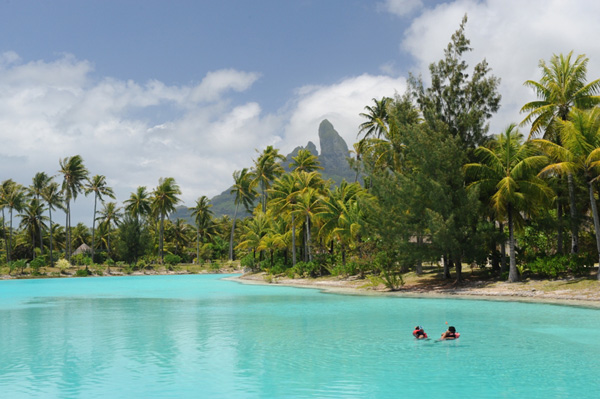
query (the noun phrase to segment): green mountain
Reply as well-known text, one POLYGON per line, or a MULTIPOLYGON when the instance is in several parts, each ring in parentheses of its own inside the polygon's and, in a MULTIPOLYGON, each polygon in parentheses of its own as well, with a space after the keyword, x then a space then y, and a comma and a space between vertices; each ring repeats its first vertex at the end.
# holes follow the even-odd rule
MULTIPOLYGON (((309 141, 305 147, 300 146, 295 148, 286 158, 282 163, 282 165, 286 171, 290 171, 289 165, 301 149, 307 149, 314 155, 318 156, 319 162, 324 169, 321 172, 324 179, 331 179, 337 186, 344 179, 348 181, 354 181, 355 175, 348 162, 349 152, 348 146, 344 140, 334 128, 332 124, 327 120, 323 120, 320 124, 318 132, 321 154, 319 154, 314 143, 309 141)), ((222 193, 216 196, 211 199, 212 210, 216 217, 226 215, 233 217, 235 210, 234 198, 230 193, 231 187, 222 193)), ((184 206, 179 206, 169 219, 174 220, 181 218, 191 221, 190 211, 184 206)), ((238 212, 244 212, 242 208, 238 212)))

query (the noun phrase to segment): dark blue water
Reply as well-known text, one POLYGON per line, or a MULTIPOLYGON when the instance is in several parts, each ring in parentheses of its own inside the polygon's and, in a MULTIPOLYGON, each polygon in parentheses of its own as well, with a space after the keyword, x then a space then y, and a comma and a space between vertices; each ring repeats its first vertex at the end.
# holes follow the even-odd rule
POLYGON ((194 275, 0 281, 0 398, 451 398, 598 398, 600 390, 600 310, 540 304, 467 300, 372 297, 326 294, 315 290, 273 286, 247 285, 221 280, 222 275, 194 275), (436 338, 447 328, 446 322, 456 326, 462 337, 456 342, 417 341, 410 335, 414 326, 421 323, 430 336, 436 338))

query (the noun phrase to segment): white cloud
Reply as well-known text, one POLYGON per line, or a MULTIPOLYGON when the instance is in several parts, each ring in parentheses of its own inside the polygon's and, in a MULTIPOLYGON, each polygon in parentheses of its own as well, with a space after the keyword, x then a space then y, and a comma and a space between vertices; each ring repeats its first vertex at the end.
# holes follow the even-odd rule
POLYGON ((406 33, 403 48, 412 54, 416 60, 414 72, 423 74, 424 79, 428 76, 427 66, 443 57, 443 51, 450 40, 451 34, 458 28, 464 13, 468 14, 466 33, 474 50, 467 58, 471 67, 484 58, 488 61, 493 74, 501 78, 502 109, 491 122, 492 133, 498 132, 511 122, 520 122, 524 116, 518 112, 522 105, 535 99, 534 93, 522 84, 528 79, 540 79, 538 64, 540 59, 549 60, 553 54, 566 54, 573 49, 575 55, 586 54, 590 61, 588 65, 588 81, 600 77, 600 43, 596 38, 600 36, 600 26, 597 22, 597 16, 600 12, 600 3, 582 0, 564 1, 552 1, 534 0, 525 2, 517 0, 495 0, 479 1, 459 0, 426 10, 415 19, 406 33))
POLYGON ((378 4, 379 8, 386 11, 399 16, 405 16, 411 14, 412 12, 422 8, 424 3, 420 0, 386 0, 383 2, 378 4))

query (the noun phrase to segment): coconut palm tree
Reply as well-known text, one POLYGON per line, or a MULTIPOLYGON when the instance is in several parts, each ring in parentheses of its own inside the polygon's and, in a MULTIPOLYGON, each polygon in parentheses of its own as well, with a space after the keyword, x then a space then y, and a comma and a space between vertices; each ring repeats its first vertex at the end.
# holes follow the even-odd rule
POLYGON ((258 207, 257 210, 253 218, 249 219, 247 223, 243 227, 243 232, 241 236, 241 241, 236 248, 249 250, 252 249, 253 253, 253 258, 255 261, 255 255, 261 244, 262 239, 269 231, 272 218, 270 217, 273 215, 263 213, 258 207))
POLYGON ((259 184, 261 189, 262 208, 263 212, 266 212, 266 206, 268 198, 267 191, 269 188, 272 181, 283 174, 284 170, 280 163, 281 161, 285 160, 285 157, 279 153, 279 151, 272 146, 268 146, 255 162, 253 173, 255 182, 259 184))
POLYGON ((299 171, 310 172, 318 170, 324 168, 320 166, 320 163, 317 156, 313 155, 309 150, 305 149, 301 149, 295 157, 292 157, 292 161, 289 166, 293 171, 299 171))
POLYGON ((289 215, 291 229, 292 265, 295 266, 297 257, 296 254, 296 213, 293 212, 298 200, 298 195, 300 191, 300 187, 298 185, 298 172, 293 172, 291 173, 287 173, 275 180, 269 194, 270 196, 269 205, 276 215, 282 218, 287 218, 289 215))
MULTIPOLYGON (((34 196, 39 203, 42 195, 42 191, 49 185, 53 178, 49 176, 44 172, 39 172, 35 174, 32 180, 32 184, 28 188, 29 195, 34 196)), ((39 230, 39 234, 40 250, 43 255, 43 247, 42 230, 39 230)))
POLYGON ((194 207, 188 208, 192 212, 191 215, 194 219, 196 227, 196 258, 199 265, 200 261, 200 246, 201 232, 207 233, 211 228, 213 224, 212 219, 214 215, 210 209, 212 206, 207 196, 202 196, 197 199, 194 207))
MULTIPOLYGON (((595 230, 597 247, 600 260, 600 222, 595 198, 593 185, 598 179, 600 175, 600 107, 589 110, 572 109, 566 121, 558 120, 557 125, 560 136, 561 145, 549 140, 540 139, 532 141, 542 148, 554 162, 544 168, 540 173, 542 175, 571 173, 569 174, 582 174, 587 184, 595 230)), ((600 281, 600 270, 597 277, 600 281)))
POLYGON ((50 263, 52 267, 54 265, 53 250, 53 234, 52 211, 57 208, 63 210, 64 210, 64 199, 62 196, 58 183, 50 181, 48 185, 42 190, 41 194, 43 198, 46 202, 48 207, 49 216, 50 236, 49 244, 50 254, 50 263))
POLYGON ((12 249, 12 234, 13 230, 12 226, 13 220, 13 210, 20 212, 23 208, 26 199, 25 190, 23 186, 15 182, 11 179, 2 182, 2 191, 1 200, 3 209, 8 207, 10 220, 9 224, 8 239, 6 244, 7 258, 7 262, 11 261, 10 257, 12 249))
POLYGON ((66 205, 66 218, 65 229, 67 236, 67 241, 66 255, 68 260, 70 260, 71 250, 71 223, 70 202, 76 200, 77 196, 84 188, 84 184, 88 177, 88 171, 84 166, 82 157, 78 155, 59 160, 60 168, 59 172, 63 175, 62 192, 64 196, 66 205))
POLYGON ((39 236, 41 231, 47 227, 44 222, 46 218, 43 216, 44 206, 38 199, 34 197, 24 205, 21 211, 18 215, 21 219, 19 227, 24 230, 32 241, 32 255, 35 259, 36 236, 39 236))
POLYGON ((254 182, 252 174, 248 170, 247 168, 244 168, 240 171, 236 171, 233 173, 234 185, 231 190, 230 193, 235 195, 234 201, 236 205, 233 218, 230 236, 229 259, 233 261, 233 244, 235 227, 239 205, 243 205, 247 212, 250 213, 252 207, 257 194, 254 188, 254 182))
POLYGON ((507 220, 509 231, 509 239, 510 257, 508 282, 514 282, 519 280, 516 265, 514 227, 522 224, 522 212, 535 212, 537 206, 552 197, 553 193, 543 180, 535 175, 547 164, 547 157, 539 154, 535 148, 527 143, 523 145, 523 136, 516 128, 516 124, 510 124, 502 134, 498 135, 489 143, 488 147, 479 147, 474 151, 481 163, 469 163, 464 166, 466 174, 472 181, 466 188, 471 189, 479 188, 481 193, 489 193, 489 203, 499 221, 507 220))
POLYGON ((132 192, 130 198, 124 201, 125 205, 125 211, 134 217, 136 217, 139 221, 141 217, 148 216, 151 212, 151 200, 150 193, 147 192, 147 188, 144 186, 139 186, 134 194, 132 192))
POLYGON ((110 255, 111 250, 110 245, 110 240, 111 228, 113 225, 118 226, 122 217, 121 208, 117 206, 116 202, 106 202, 100 211, 97 220, 99 220, 100 224, 99 228, 105 229, 106 233, 107 253, 110 255))
POLYGON ((163 238, 164 240, 164 220, 169 214, 175 210, 175 206, 180 202, 178 195, 181 195, 181 191, 174 178, 170 177, 165 178, 160 178, 159 183, 153 192, 151 206, 153 214, 159 218, 160 225, 159 238, 159 248, 161 259, 161 263, 164 263, 163 238))
MULTIPOLYGON (((600 78, 586 84, 586 79, 588 58, 581 54, 572 62, 573 51, 566 56, 562 55, 553 55, 548 65, 544 60, 540 60, 539 66, 542 70, 542 77, 539 82, 528 80, 524 84, 536 92, 538 100, 525 104, 521 109, 521 113, 528 113, 520 125, 532 123, 529 138, 533 138, 542 134, 544 139, 552 141, 560 145, 560 135, 555 127, 557 121, 566 121, 572 107, 583 109, 588 109, 600 103, 600 98, 597 94, 600 90, 600 78)), ((569 196, 571 235, 571 253, 578 253, 578 246, 579 226, 575 198, 575 187, 572 174, 566 173, 569 196)), ((559 247, 562 247, 562 202, 557 200, 559 223, 559 247)))
POLYGON ((359 125, 359 131, 358 136, 363 135, 363 139, 374 138, 380 138, 386 134, 388 126, 389 107, 393 100, 388 97, 384 97, 380 100, 373 98, 374 106, 364 106, 367 112, 358 114, 368 120, 359 125))
POLYGON ((103 203, 104 201, 103 196, 107 196, 115 200, 115 196, 112 188, 107 185, 105 176, 101 175, 95 175, 90 179, 88 181, 84 188, 84 192, 86 196, 94 192, 94 208, 92 230, 92 243, 91 250, 92 260, 94 259, 95 245, 95 228, 97 204, 97 200, 99 200, 103 203))

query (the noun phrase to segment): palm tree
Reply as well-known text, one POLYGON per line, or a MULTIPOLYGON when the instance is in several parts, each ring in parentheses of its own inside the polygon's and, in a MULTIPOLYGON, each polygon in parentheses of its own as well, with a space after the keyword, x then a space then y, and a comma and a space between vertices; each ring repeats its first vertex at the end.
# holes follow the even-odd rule
POLYGON ((358 199, 366 194, 363 188, 357 183, 348 184, 344 179, 342 183, 333 190, 328 190, 322 201, 323 205, 323 209, 318 213, 318 217, 323 223, 320 229, 320 234, 334 238, 340 243, 342 255, 342 262, 345 266, 346 261, 345 250, 354 240, 358 235, 362 227, 362 212, 358 203, 358 199))
POLYGON ((269 232, 272 218, 270 214, 265 214, 258 207, 256 213, 243 227, 243 232, 241 236, 241 241, 236 248, 245 249, 252 249, 253 253, 253 259, 255 259, 255 253, 260 247, 262 238, 269 232))
POLYGON ((318 170, 324 168, 320 166, 320 163, 317 156, 313 155, 309 150, 305 149, 300 149, 295 157, 292 157, 293 162, 290 163, 289 167, 294 171, 299 171, 310 172, 318 170))
POLYGON ((9 225, 8 240, 6 244, 7 258, 7 262, 11 261, 10 257, 12 249, 12 234, 13 210, 20 212, 23 208, 26 196, 23 186, 15 182, 11 178, 2 183, 2 207, 8 207, 10 219, 9 225))
POLYGON ((516 124, 510 124, 505 131, 490 142, 488 147, 480 147, 475 150, 475 155, 480 159, 480 163, 470 163, 464 166, 467 176, 475 180, 466 187, 470 189, 478 188, 482 194, 488 192, 490 205, 499 221, 507 219, 509 232, 510 264, 508 282, 515 282, 519 279, 516 266, 514 228, 515 224, 520 225, 522 221, 522 212, 534 212, 536 206, 545 200, 551 198, 553 194, 549 187, 536 174, 541 168, 547 164, 547 158, 537 153, 534 148, 527 143, 523 145, 523 136, 516 128, 516 124))
POLYGON ((94 193, 94 208, 92 230, 92 243, 91 250, 92 260, 94 259, 95 245, 95 229, 97 202, 98 198, 103 204, 104 201, 103 196, 107 196, 115 200, 115 196, 112 188, 107 186, 106 180, 105 176, 101 175, 95 175, 90 179, 88 179, 88 184, 84 188, 86 197, 89 193, 94 193))
POLYGON ((67 242, 66 255, 68 260, 70 260, 71 250, 71 239, 70 232, 71 228, 70 211, 70 202, 76 200, 77 196, 84 188, 84 183, 87 179, 88 175, 88 171, 83 164, 83 159, 78 155, 69 157, 59 160, 60 168, 59 172, 63 175, 62 192, 64 196, 66 204, 66 220, 65 229, 67 236, 67 242))
POLYGON ((291 227, 292 249, 292 265, 295 266, 297 257, 296 256, 296 215, 294 210, 298 200, 298 195, 300 191, 300 187, 298 185, 298 172, 294 172, 290 173, 287 173, 275 180, 271 189, 270 190, 270 197, 269 204, 277 216, 284 218, 289 215, 291 219, 290 223, 291 227))
POLYGON ((259 184, 261 188, 262 208, 263 212, 266 212, 267 196, 267 191, 269 188, 272 181, 283 174, 284 170, 279 161, 285 160, 285 157, 279 153, 279 151, 272 146, 268 146, 255 162, 255 166, 253 172, 255 181, 259 184))
POLYGON ((188 234, 190 231, 190 225, 183 219, 177 218, 174 224, 173 222, 171 228, 172 239, 175 245, 175 252, 178 256, 181 253, 179 249, 183 250, 188 243, 188 234))
POLYGON ((200 261, 200 244, 201 232, 208 232, 213 224, 212 220, 213 216, 213 212, 210 209, 212 206, 207 196, 202 196, 197 199, 194 207, 188 208, 192 213, 196 227, 196 258, 199 265, 200 261))
MULTIPOLYGON (((73 228, 71 233, 72 237, 73 244, 74 242, 76 248, 80 247, 80 246, 89 242, 90 236, 90 232, 88 227, 84 223, 80 222, 73 228)), ((87 264, 86 267, 87 270, 87 264)))
POLYGON ((53 252, 53 232, 52 215, 52 211, 56 208, 64 210, 63 202, 63 198, 60 191, 58 183, 52 181, 42 190, 41 194, 43 198, 46 202, 48 207, 49 216, 50 234, 49 246, 50 252, 50 263, 52 267, 54 265, 53 252))
MULTIPOLYGON (((48 176, 45 172, 39 172, 35 174, 32 180, 32 185, 29 186, 28 190, 30 195, 35 197, 39 203, 41 195, 42 197, 42 192, 48 185, 52 180, 52 177, 48 176)), ((43 255, 43 247, 42 230, 39 231, 40 246, 40 250, 43 255)))
MULTIPOLYGON (((529 79, 524 84, 536 92, 538 100, 526 104, 521 108, 521 112, 529 112, 520 125, 531 123, 531 131, 529 137, 533 138, 543 132, 543 138, 554 142, 560 145, 560 137, 555 128, 557 121, 566 121, 572 107, 587 109, 600 103, 600 96, 596 95, 600 90, 600 78, 586 84, 586 78, 588 58, 583 55, 578 55, 574 62, 571 62, 573 51, 566 56, 553 55, 548 66, 544 60, 540 60, 539 66, 542 70, 542 79, 538 82, 529 79)), ((569 197, 571 223, 571 253, 578 253, 578 245, 579 227, 577 217, 573 177, 571 173, 566 173, 569 197)), ((559 247, 562 248, 562 208, 561 201, 557 201, 559 222, 559 247)))
POLYGON ((101 228, 105 229, 106 233, 107 248, 107 252, 109 256, 111 251, 110 246, 110 239, 111 229, 112 225, 119 225, 122 216, 121 209, 115 202, 104 203, 104 207, 99 213, 97 220, 99 220, 101 228))
POLYGON ((44 206, 37 198, 32 198, 22 209, 18 216, 21 217, 20 228, 25 230, 31 239, 32 243, 32 255, 35 259, 35 245, 36 235, 39 236, 42 230, 47 227, 44 222, 45 217, 43 216, 44 206))
POLYGON ((130 198, 124 201, 125 205, 125 211, 131 215, 137 218, 139 222, 141 217, 149 215, 151 212, 151 199, 146 187, 144 186, 139 186, 136 191, 137 192, 131 194, 130 198))
POLYGON ((152 194, 152 198, 151 207, 154 214, 158 216, 160 221, 159 242, 159 248, 161 259, 161 263, 164 263, 163 241, 164 237, 164 220, 169 214, 175 210, 175 206, 180 202, 178 195, 181 195, 181 191, 174 178, 170 177, 165 178, 160 178, 158 186, 155 189, 152 194))
MULTIPOLYGON (((539 145, 552 159, 557 161, 545 167, 540 173, 541 175, 573 173, 579 173, 583 175, 587 184, 594 224, 598 252, 600 257, 600 224, 593 186, 600 176, 600 107, 589 110, 582 110, 575 108, 571 110, 567 121, 558 120, 557 124, 562 145, 543 139, 534 140, 535 144, 539 145)), ((597 276, 600 281, 600 268, 597 276)))
POLYGON ((367 112, 358 114, 362 117, 366 118, 367 120, 359 126, 359 134, 364 133, 363 139, 372 138, 374 137, 379 138, 383 135, 385 135, 388 129, 388 113, 390 105, 393 100, 388 97, 384 97, 379 101, 373 97, 374 106, 364 106, 367 112))
POLYGON ((244 168, 240 171, 236 171, 233 173, 234 185, 229 193, 236 195, 234 201, 236 205, 233 218, 230 236, 229 258, 232 262, 233 259, 233 244, 235 227, 239 205, 243 205, 247 212, 250 213, 250 209, 253 205, 257 194, 254 188, 254 182, 252 179, 252 175, 247 168, 244 168))

